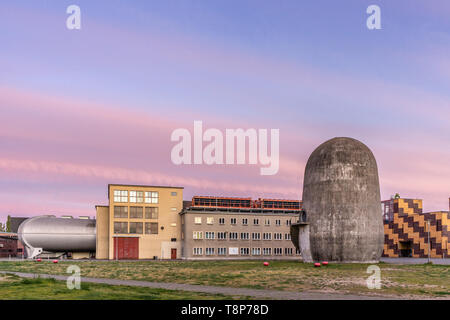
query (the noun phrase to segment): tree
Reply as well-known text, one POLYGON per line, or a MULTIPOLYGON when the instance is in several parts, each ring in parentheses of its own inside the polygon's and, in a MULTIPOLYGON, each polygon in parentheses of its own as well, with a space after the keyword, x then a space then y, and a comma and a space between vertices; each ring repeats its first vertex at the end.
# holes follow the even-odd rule
POLYGON ((5 224, 4 224, 0 222, 0 232, 5 232, 6 231, 6 227, 5 224))
POLYGON ((11 232, 11 217, 9 214, 7 217, 6 228, 6 232, 11 232))

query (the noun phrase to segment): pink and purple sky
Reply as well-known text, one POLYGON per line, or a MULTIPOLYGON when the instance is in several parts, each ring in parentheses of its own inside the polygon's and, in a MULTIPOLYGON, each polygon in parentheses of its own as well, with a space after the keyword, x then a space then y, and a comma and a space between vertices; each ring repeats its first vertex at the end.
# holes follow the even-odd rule
POLYGON ((301 199, 303 172, 308 156, 320 143, 337 136, 354 137, 369 146, 377 158, 383 200, 398 192, 403 197, 424 199, 424 210, 447 210, 450 191, 450 1, 374 0, 318 1, 1 1, 0 10, 0 222, 8 215, 27 216, 42 214, 95 216, 95 204, 107 204, 107 183, 185 186, 185 200, 195 195, 221 195, 301 199), (276 176, 260 176, 259 165, 176 166, 170 161, 171 132, 178 128, 192 129, 194 120, 202 120, 204 128, 280 129, 280 170, 276 176), (371 3, 381 6, 382 30, 368 30, 366 9, 371 3), (82 30, 68 30, 66 8, 72 4, 81 6, 82 30))

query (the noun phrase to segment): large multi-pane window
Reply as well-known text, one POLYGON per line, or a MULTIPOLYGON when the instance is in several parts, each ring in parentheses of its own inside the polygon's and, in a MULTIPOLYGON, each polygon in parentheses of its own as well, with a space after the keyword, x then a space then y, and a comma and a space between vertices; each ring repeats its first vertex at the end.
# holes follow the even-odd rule
POLYGON ((194 231, 193 234, 193 239, 197 240, 199 239, 203 239, 203 232, 201 231, 194 231))
POLYGON ((158 219, 158 207, 145 207, 145 219, 158 219))
POLYGON ((128 218, 128 207, 126 206, 114 206, 114 218, 128 218))
POLYGON ((203 253, 203 248, 193 248, 193 254, 196 255, 202 255, 203 253))
POLYGON ((130 222, 129 227, 130 228, 129 233, 132 234, 142 234, 143 232, 143 223, 141 222, 130 222))
POLYGON ((202 222, 202 218, 200 217, 195 217, 194 219, 194 223, 197 224, 201 224, 202 222))
POLYGON ((249 248, 240 248, 240 254, 243 255, 249 255, 250 251, 249 248))
POLYGON ((143 203, 143 198, 144 192, 142 191, 130 191, 129 193, 130 199, 129 197, 131 203, 143 203))
POLYGON ((248 219, 247 218, 243 218, 242 221, 242 225, 248 225, 248 219))
POLYGON ((255 225, 259 225, 259 219, 253 219, 253 224, 255 225))
POLYGON ((229 239, 232 240, 237 240, 238 238, 238 233, 236 232, 230 232, 229 235, 229 239))
POLYGON ((274 248, 274 255, 282 255, 282 248, 274 248))
POLYGON ((285 248, 284 251, 285 251, 285 255, 292 255, 293 253, 293 248, 285 248))
POLYGON ((214 222, 214 218, 212 217, 207 217, 207 224, 213 224, 214 222))
POLYGON ((281 220, 278 220, 277 218, 276 222, 276 226, 280 226, 281 224, 281 220))
POLYGON ((232 218, 231 217, 230 222, 232 225, 236 225, 236 218, 232 218))
POLYGON ((289 233, 285 233, 285 240, 291 240, 291 234, 289 233))
POLYGON ((252 233, 252 240, 260 240, 261 238, 261 233, 254 233, 256 232, 252 233))
POLYGON ((218 248, 218 255, 226 255, 227 249, 228 248, 218 248))
POLYGON ((119 234, 124 234, 128 233, 128 223, 126 222, 114 222, 114 233, 119 234))
POLYGON ((270 233, 263 233, 263 240, 271 240, 272 238, 272 234, 270 233))
POLYGON ((272 249, 270 248, 263 248, 263 255, 271 255, 272 249))
POLYGON ((225 218, 219 218, 219 223, 220 225, 224 225, 225 223, 225 218))
POLYGON ((146 222, 145 225, 145 234, 158 234, 158 223, 150 222, 146 222))
POLYGON ((157 204, 158 202, 159 195, 158 192, 144 192, 145 199, 145 203, 148 203, 157 204))
POLYGON ((206 248, 205 251, 206 255, 214 255, 215 250, 214 249, 216 248, 206 248))
POLYGON ((274 233, 274 240, 282 240, 282 233, 274 233))
POLYGON ((240 233, 240 239, 243 240, 249 240, 249 233, 247 232, 242 232, 244 233, 240 233))
POLYGON ((270 219, 265 219, 265 224, 266 226, 270 226, 270 219))
POLYGON ((218 237, 216 237, 220 240, 225 240, 226 238, 226 232, 219 232, 217 233, 218 237))
POLYGON ((114 202, 128 202, 128 191, 124 190, 114 190, 113 196, 114 198, 114 202))
POLYGON ((131 206, 130 209, 130 218, 141 219, 143 218, 143 207, 135 207, 131 206))
POLYGON ((261 255, 261 248, 252 248, 252 255, 261 255))
POLYGON ((215 232, 205 232, 205 239, 215 239, 215 232))

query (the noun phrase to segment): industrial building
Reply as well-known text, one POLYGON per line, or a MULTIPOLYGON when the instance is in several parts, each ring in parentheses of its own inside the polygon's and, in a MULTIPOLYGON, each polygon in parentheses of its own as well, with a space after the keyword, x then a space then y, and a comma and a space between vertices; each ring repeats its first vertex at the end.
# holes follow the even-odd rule
POLYGON ((215 197, 193 197, 191 205, 187 207, 181 212, 182 248, 182 255, 184 259, 194 260, 209 259, 298 259, 298 253, 291 241, 290 225, 297 221, 301 208, 301 202, 293 200, 262 199, 254 200, 249 198, 215 197))
MULTIPOLYGON (((194 196, 191 201, 183 201, 183 187, 121 185, 111 183, 108 187, 108 205, 96 205, 96 219, 57 218, 53 216, 39 216, 31 218, 20 218, 16 227, 18 233, 0 234, 0 257, 10 257, 45 257, 116 259, 185 259, 190 260, 213 259, 299 259, 301 250, 296 248, 291 239, 298 242, 290 232, 292 224, 305 223, 304 218, 311 213, 304 210, 303 202, 298 200, 260 199, 226 197, 194 196)), ((440 258, 449 257, 450 219, 449 211, 422 213, 422 199, 394 198, 381 202, 382 212, 378 211, 384 224, 384 257, 425 257, 440 258)))
POLYGON ((183 187, 145 186, 109 184, 108 189, 109 206, 96 206, 96 221, 97 225, 96 254, 96 259, 181 259, 181 231, 180 224, 181 218, 179 214, 183 208, 183 187))
MULTIPOLYGON (((384 223, 384 244, 383 257, 443 258, 449 257, 450 219, 450 215, 449 211, 441 211, 435 212, 423 213, 422 200, 418 199, 412 199, 394 198, 382 202, 383 217, 384 223)), ((450 198, 449 200, 449 209, 450 211, 450 198)))

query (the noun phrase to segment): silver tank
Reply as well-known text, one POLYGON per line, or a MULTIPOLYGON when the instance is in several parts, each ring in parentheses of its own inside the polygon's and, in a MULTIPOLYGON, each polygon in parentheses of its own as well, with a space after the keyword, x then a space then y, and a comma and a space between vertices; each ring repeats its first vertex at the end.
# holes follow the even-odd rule
POLYGON ((82 252, 95 251, 96 247, 96 221, 84 219, 72 219, 58 218, 51 216, 38 216, 26 220, 20 224, 18 231, 18 235, 23 244, 29 248, 41 248, 45 251, 54 252, 63 252, 67 251, 74 252, 82 252))

